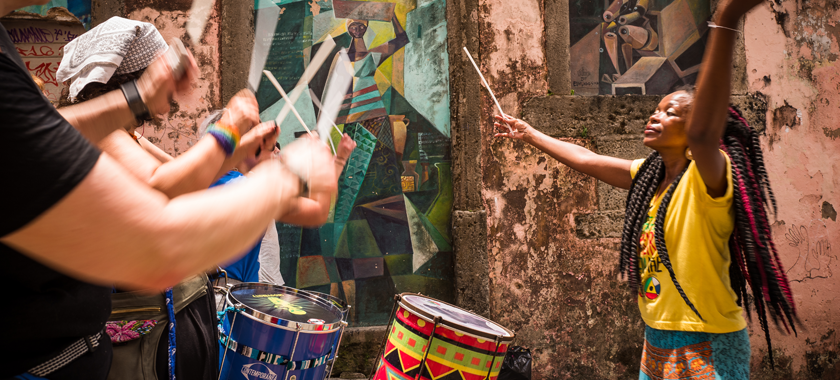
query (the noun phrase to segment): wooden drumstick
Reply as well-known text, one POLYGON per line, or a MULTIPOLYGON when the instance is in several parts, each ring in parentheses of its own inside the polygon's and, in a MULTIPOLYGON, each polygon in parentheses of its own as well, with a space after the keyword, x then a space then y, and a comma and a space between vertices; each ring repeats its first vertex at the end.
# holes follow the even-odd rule
MULTIPOLYGON (((320 109, 318 110, 322 109, 322 106, 319 99, 317 97, 313 90, 310 87, 310 95, 311 99, 315 105, 320 109)), ((334 128, 341 136, 343 133, 331 119, 331 124, 334 128)))
MULTIPOLYGON (((487 89, 499 111, 502 116, 506 116, 494 94, 485 78, 471 55, 466 46, 464 46, 464 50, 475 69, 478 73, 482 82, 483 86, 487 89)), ((511 134, 514 132, 510 126, 505 122, 511 134)))
POLYGON ((286 103, 291 105, 291 110, 301 124, 306 130, 309 135, 312 136, 312 133, 306 125, 302 118, 299 114, 286 93, 282 88, 275 78, 271 72, 267 70, 263 70, 263 72, 278 91, 286 102, 286 103))

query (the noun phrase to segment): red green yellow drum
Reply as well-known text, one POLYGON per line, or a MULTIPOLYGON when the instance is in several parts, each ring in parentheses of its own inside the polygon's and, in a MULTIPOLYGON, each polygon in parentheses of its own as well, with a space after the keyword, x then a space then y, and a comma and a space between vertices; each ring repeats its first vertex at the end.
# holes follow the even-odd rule
POLYGON ((373 380, 471 380, 488 379, 493 380, 497 377, 506 352, 514 337, 514 333, 501 325, 450 304, 417 294, 404 293, 397 297, 396 311, 389 324, 389 334, 377 365, 373 380))

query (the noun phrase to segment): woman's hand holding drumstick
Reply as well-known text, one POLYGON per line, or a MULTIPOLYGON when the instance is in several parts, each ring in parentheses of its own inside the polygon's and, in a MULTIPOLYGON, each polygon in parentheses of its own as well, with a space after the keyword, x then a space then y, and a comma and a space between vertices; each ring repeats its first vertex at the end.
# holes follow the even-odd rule
POLYGON ((533 130, 533 127, 521 120, 505 114, 501 115, 495 115, 494 126, 498 132, 493 137, 504 137, 521 140, 525 140, 526 136, 530 135, 533 130))
MULTIPOLYGON (((501 107, 493 92, 490 88, 489 84, 483 75, 470 53, 465 46, 463 49, 467 55, 470 61, 479 75, 481 80, 482 85, 485 87, 490 94, 500 114, 500 115, 507 116, 501 108, 501 107)), ((515 133, 509 126, 509 133, 515 133)))

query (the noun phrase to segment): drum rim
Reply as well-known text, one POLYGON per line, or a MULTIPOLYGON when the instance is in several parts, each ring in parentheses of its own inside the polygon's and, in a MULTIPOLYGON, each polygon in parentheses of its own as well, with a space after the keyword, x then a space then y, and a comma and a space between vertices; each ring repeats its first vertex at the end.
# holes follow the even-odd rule
POLYGON ((333 299, 339 301, 343 306, 338 310, 342 310, 342 314, 349 311, 351 307, 348 303, 338 297, 325 293, 310 290, 302 289, 298 289, 299 291, 308 293, 316 297, 323 298, 329 300, 333 299))
POLYGON ((403 298, 408 295, 417 296, 435 301, 474 315, 484 320, 494 324, 510 334, 510 336, 501 336, 473 329, 462 325, 456 322, 440 317, 440 324, 450 329, 459 331, 473 337, 483 339, 489 341, 495 341, 497 338, 500 343, 507 343, 512 342, 515 338, 515 332, 496 322, 482 316, 446 302, 442 301, 417 293, 404 292, 400 294, 397 303, 404 308, 418 315, 428 322, 434 323, 435 316, 409 303, 403 298))
POLYGON ((245 282, 228 287, 226 294, 226 299, 229 305, 241 304, 242 306, 240 313, 250 318, 270 326, 276 326, 288 330, 296 331, 298 328, 302 331, 307 331, 311 333, 328 333, 336 331, 340 328, 343 321, 343 315, 337 307, 330 303, 326 303, 321 299, 316 298, 312 299, 314 296, 311 292, 303 291, 299 289, 278 285, 259 283, 254 283, 245 282), (276 287, 286 290, 290 290, 295 294, 299 295, 303 292, 303 297, 320 305, 335 309, 338 313, 338 321, 330 323, 316 324, 288 320, 261 312, 241 302, 233 296, 233 291, 245 288, 256 288, 259 287, 276 287))

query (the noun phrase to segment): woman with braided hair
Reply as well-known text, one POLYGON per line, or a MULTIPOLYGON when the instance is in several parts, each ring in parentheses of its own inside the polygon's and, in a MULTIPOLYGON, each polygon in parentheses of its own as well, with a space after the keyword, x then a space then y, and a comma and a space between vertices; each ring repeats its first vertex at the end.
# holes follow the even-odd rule
POLYGON ((757 134, 736 110, 728 106, 733 51, 738 20, 761 0, 731 0, 721 7, 711 28, 705 57, 698 77, 696 94, 686 91, 677 91, 663 98, 644 128, 644 144, 655 151, 645 159, 632 161, 596 154, 582 147, 548 137, 521 120, 504 115, 496 117, 497 136, 525 140, 567 166, 617 187, 629 189, 621 246, 619 268, 632 287, 639 290, 638 305, 646 327, 640 379, 689 378, 749 379, 750 345, 743 311, 752 301, 771 353, 767 314, 787 329, 795 329, 796 318, 793 299, 770 233, 768 213, 776 208, 764 164, 757 134), (752 298, 747 298, 747 284, 752 291, 752 298))

